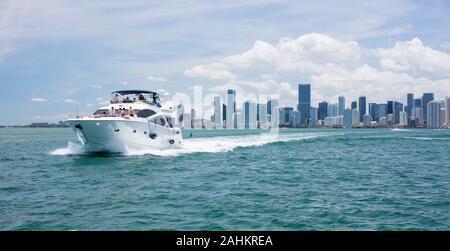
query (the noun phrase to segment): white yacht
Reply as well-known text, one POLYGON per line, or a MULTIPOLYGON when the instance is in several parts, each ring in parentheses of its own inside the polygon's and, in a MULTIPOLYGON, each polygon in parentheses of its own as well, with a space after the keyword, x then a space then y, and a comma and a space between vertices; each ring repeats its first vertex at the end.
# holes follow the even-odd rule
POLYGON ((68 120, 75 134, 81 143, 87 147, 89 151, 125 152, 131 149, 135 150, 150 149, 163 149, 179 147, 182 141, 182 133, 180 128, 174 127, 176 118, 174 108, 161 106, 159 96, 156 92, 141 90, 124 90, 111 93, 112 97, 109 105, 99 108, 93 115, 87 116, 77 116, 68 120))

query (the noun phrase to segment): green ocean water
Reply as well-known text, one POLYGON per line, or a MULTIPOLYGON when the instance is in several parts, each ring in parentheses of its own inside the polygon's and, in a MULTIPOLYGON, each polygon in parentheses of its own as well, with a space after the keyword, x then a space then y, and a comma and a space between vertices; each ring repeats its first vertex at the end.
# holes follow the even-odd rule
POLYGON ((450 130, 330 129, 285 129, 275 138, 260 136, 258 130, 186 130, 182 133, 186 138, 183 149, 164 151, 140 151, 121 154, 93 154, 84 152, 70 129, 7 129, 0 129, 0 230, 450 230, 450 130))

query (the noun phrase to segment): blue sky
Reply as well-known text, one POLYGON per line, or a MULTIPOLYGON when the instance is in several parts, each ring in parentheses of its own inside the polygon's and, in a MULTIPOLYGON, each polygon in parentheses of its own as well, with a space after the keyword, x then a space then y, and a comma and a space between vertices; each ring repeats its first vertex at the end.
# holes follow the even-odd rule
POLYGON ((28 0, 18 1, 0 0, 0 83, 2 87, 0 102, 0 124, 24 124, 37 121, 59 121, 74 113, 77 103, 81 113, 91 113, 108 98, 110 92, 119 89, 143 88, 168 92, 170 97, 176 93, 193 94, 192 86, 201 84, 204 93, 217 93, 223 95, 226 88, 234 88, 244 95, 255 93, 280 93, 281 104, 295 106, 297 83, 312 83, 314 103, 323 100, 337 102, 338 95, 346 95, 348 104, 359 95, 367 95, 368 101, 383 102, 389 98, 404 102, 409 91, 419 95, 425 91, 435 92, 438 99, 450 95, 450 1, 380 1, 372 2, 338 1, 214 1, 100 1, 28 0))

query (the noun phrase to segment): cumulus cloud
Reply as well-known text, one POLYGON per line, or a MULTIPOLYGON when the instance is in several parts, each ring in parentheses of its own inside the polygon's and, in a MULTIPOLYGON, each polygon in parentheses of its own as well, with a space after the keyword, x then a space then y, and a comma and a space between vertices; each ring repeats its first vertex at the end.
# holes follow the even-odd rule
POLYGON ((377 52, 382 69, 397 72, 408 72, 416 76, 439 77, 450 77, 450 54, 445 53, 425 46, 419 38, 415 38, 409 41, 405 41, 397 42, 393 47, 386 49, 380 48, 377 52))
POLYGON ((47 102, 47 99, 43 98, 39 98, 41 97, 37 98, 31 98, 30 101, 35 102, 47 102))
POLYGON ((163 82, 167 81, 167 79, 161 76, 149 76, 148 75, 147 80, 155 82, 163 82))
POLYGON ((264 63, 269 63, 275 66, 276 70, 283 71, 317 72, 323 69, 323 65, 327 65, 335 63, 345 63, 357 61, 361 56, 361 49, 356 41, 342 42, 327 35, 315 33, 311 33, 293 39, 289 38, 283 38, 275 45, 261 41, 256 41, 251 49, 241 54, 227 57, 223 61, 233 67, 245 68, 264 63))
MULTIPOLYGON (((210 88, 210 90, 224 92, 229 88, 234 89, 246 95, 250 93, 280 93, 280 100, 295 107, 297 100, 297 84, 302 82, 312 83, 313 103, 325 100, 331 102, 337 102, 337 97, 344 94, 348 103, 362 95, 367 96, 369 102, 385 102, 389 100, 401 100, 406 97, 406 93, 415 93, 419 95, 424 92, 434 92, 438 95, 448 95, 450 86, 450 54, 425 46, 420 39, 415 38, 410 41, 400 41, 390 48, 361 48, 356 41, 341 41, 324 34, 313 33, 300 36, 294 39, 284 38, 274 45, 261 41, 256 41, 251 49, 237 55, 232 55, 210 65, 220 65, 222 70, 230 71, 239 71, 241 78, 235 78, 223 84, 210 88), (261 69, 265 74, 260 75, 260 80, 255 80, 255 74, 260 74, 261 69), (370 64, 378 61, 380 65, 373 66, 370 64)), ((192 69, 198 69, 204 66, 197 66, 192 69)), ((203 76, 208 77, 208 73, 203 76)))
POLYGON ((225 65, 226 64, 220 63, 211 63, 213 64, 205 65, 200 65, 196 66, 191 69, 184 72, 184 75, 190 77, 205 77, 211 79, 217 80, 230 79, 236 79, 237 77, 229 71, 225 65))
POLYGON ((78 104, 78 102, 72 99, 66 99, 62 102, 66 103, 73 104, 78 104))

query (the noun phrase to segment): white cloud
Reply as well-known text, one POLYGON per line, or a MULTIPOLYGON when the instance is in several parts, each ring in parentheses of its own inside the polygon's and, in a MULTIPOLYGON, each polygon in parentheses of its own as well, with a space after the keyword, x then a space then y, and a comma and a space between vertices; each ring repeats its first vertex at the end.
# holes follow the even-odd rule
POLYGON ((241 54, 228 57, 222 60, 231 66, 236 67, 246 68, 263 63, 268 63, 273 64, 278 71, 286 71, 317 72, 322 70, 322 65, 326 64, 341 63, 352 63, 358 60, 361 56, 361 49, 356 41, 342 42, 324 34, 314 33, 309 33, 294 39, 288 38, 283 38, 275 46, 263 41, 256 41, 251 49, 241 54))
POLYGON ((409 41, 405 41, 397 42, 394 47, 386 49, 381 48, 377 50, 377 55, 379 58, 382 69, 398 72, 408 72, 416 76, 433 78, 440 77, 450 77, 450 54, 439 51, 423 45, 422 41, 418 38, 415 38, 409 41))
POLYGON ((67 103, 74 104, 78 104, 78 102, 72 99, 66 99, 62 102, 67 103))
POLYGON ((102 85, 94 84, 90 86, 93 88, 98 89, 102 89, 102 85))
POLYGON ((47 102, 47 99, 43 98, 33 98, 31 99, 30 100, 30 101, 35 102, 47 102))
POLYGON ((236 79, 237 77, 229 71, 225 65, 226 64, 220 63, 211 63, 213 64, 205 65, 200 65, 196 66, 193 68, 184 72, 184 75, 190 77, 205 77, 211 79, 217 80, 224 79, 236 79))
POLYGON ((161 76, 149 76, 148 75, 147 80, 157 82, 163 82, 167 81, 167 79, 161 76))

